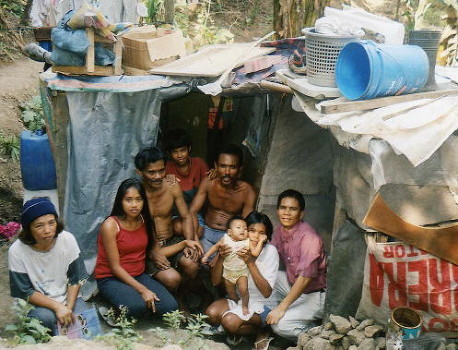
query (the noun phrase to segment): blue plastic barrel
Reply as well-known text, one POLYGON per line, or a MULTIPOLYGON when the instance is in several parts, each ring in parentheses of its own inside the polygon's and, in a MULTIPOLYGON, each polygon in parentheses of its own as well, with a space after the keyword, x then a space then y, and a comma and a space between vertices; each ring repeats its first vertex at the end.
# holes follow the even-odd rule
POLYGON ((424 86, 428 79, 429 69, 428 57, 420 47, 415 45, 395 45, 377 44, 371 41, 360 41, 346 44, 338 56, 336 67, 336 79, 337 85, 342 95, 351 100, 368 99, 383 96, 399 95, 413 92, 424 86))
POLYGON ((20 149, 21 153, 20 162, 21 172, 23 185, 25 189, 33 191, 40 190, 46 190, 55 189, 57 186, 55 164, 51 152, 48 135, 41 130, 32 131, 26 130, 20 134, 20 149))

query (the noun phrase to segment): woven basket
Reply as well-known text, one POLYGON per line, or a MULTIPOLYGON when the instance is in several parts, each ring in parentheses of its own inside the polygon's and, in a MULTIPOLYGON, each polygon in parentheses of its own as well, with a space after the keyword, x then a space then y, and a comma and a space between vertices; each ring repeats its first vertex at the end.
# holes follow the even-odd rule
POLYGON ((335 76, 335 67, 338 56, 343 47, 348 43, 353 41, 357 41, 359 37, 353 36, 332 36, 315 32, 314 28, 305 28, 301 31, 305 36, 306 59, 307 75, 308 82, 315 85, 327 87, 336 87, 335 76))

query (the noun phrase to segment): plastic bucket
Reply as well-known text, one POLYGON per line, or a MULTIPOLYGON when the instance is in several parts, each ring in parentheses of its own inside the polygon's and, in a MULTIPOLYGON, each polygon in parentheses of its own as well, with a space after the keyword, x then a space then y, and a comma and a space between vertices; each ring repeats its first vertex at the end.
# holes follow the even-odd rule
POLYGON ((418 338, 420 335, 423 322, 422 316, 416 310, 406 307, 398 307, 391 311, 390 326, 394 331, 398 331, 402 333, 402 338, 405 340, 418 338))
POLYGON ((336 67, 336 79, 337 85, 342 95, 351 100, 368 99, 383 96, 399 95, 413 92, 424 86, 428 79, 429 67, 427 54, 419 46, 407 45, 395 45, 377 44, 371 41, 361 41, 346 44, 338 56, 336 67))
POLYGON ((57 186, 55 164, 51 152, 48 135, 40 130, 34 131, 24 130, 20 136, 20 151, 21 149, 20 165, 23 185, 25 189, 33 191, 55 189, 57 186))

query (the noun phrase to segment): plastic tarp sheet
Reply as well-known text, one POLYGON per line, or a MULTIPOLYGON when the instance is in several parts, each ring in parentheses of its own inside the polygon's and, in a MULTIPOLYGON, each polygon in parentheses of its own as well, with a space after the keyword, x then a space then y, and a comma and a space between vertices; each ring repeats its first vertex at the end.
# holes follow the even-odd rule
POLYGON ((188 93, 190 88, 186 86, 177 86, 166 89, 158 89, 132 93, 90 92, 67 92, 70 120, 67 132, 68 138, 68 163, 64 209, 64 219, 68 230, 74 234, 77 239, 85 259, 94 257, 97 251, 96 240, 100 224, 110 213, 118 186, 124 179, 135 176, 134 156, 143 147, 155 144, 159 126, 161 100, 176 98, 188 93))
POLYGON ((337 232, 333 240, 333 249, 328 268, 327 277, 327 292, 325 304, 325 310, 326 314, 333 314, 343 316, 341 317, 355 316, 361 298, 364 275, 364 267, 366 244, 364 237, 365 231, 361 229, 351 222, 347 220, 337 232))

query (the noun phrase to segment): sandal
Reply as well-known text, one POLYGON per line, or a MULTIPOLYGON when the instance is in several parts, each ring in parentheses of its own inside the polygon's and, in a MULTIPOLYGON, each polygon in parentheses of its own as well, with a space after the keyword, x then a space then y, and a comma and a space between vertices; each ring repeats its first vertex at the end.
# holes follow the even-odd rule
POLYGON ((272 337, 267 337, 255 342, 253 350, 268 350, 270 343, 274 338, 272 337))

